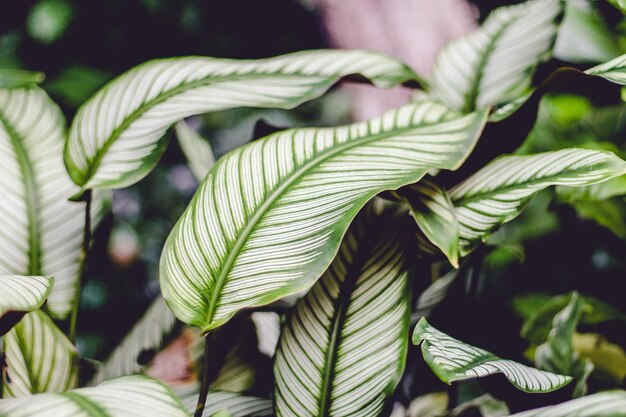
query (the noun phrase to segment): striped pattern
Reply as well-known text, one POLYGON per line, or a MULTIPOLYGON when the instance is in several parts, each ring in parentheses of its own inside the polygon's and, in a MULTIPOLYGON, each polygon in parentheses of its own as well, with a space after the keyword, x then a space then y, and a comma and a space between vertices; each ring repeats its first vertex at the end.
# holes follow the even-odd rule
MULTIPOLYGON (((62 158, 62 151, 64 140, 64 120, 60 110, 40 88, 0 90, 0 218, 0 274, 37 275, 54 276, 55 285, 48 299, 48 309, 55 318, 64 318, 69 313, 76 290, 75 286, 79 267, 78 263, 84 224, 84 205, 67 201, 78 189, 68 177, 62 158)), ((101 209, 102 201, 96 194, 93 207, 96 218, 101 209)), ((99 222, 95 217, 94 226, 99 222)))
POLYGON ((163 384, 151 378, 143 376, 130 376, 108 381, 96 387, 78 389, 58 394, 42 394, 20 399, 0 400, 0 414, 4 417, 22 417, 43 416, 68 417, 189 417, 179 399, 163 384))
POLYGON ((176 124, 175 129, 178 142, 188 162, 189 167, 194 175, 198 182, 202 181, 215 163, 215 157, 211 145, 207 140, 203 138, 192 128, 184 121, 182 121, 176 124))
POLYGON ((142 372, 145 368, 136 361, 143 351, 150 350, 157 350, 161 347, 163 340, 173 329, 176 323, 175 317, 160 295, 153 302, 147 311, 99 368, 91 381, 92 384, 98 384, 105 380, 121 376, 134 374, 142 372))
POLYGON ((519 5, 498 8, 489 17, 481 27, 468 35, 446 45, 437 55, 431 78, 431 88, 434 96, 450 107, 457 110, 467 112, 512 100, 523 94, 530 85, 532 73, 536 65, 550 57, 557 33, 558 23, 563 12, 563 4, 561 0, 531 0, 519 5))
POLYGON ((461 255, 467 254, 481 242, 485 240, 498 229, 500 225, 517 217, 529 199, 537 192, 551 185, 580 186, 599 183, 626 173, 626 163, 610 152, 574 148, 525 156, 505 156, 495 160, 450 191, 460 228, 460 249, 461 255))
POLYGON ((310 287, 332 261, 348 224, 366 202, 381 191, 398 188, 417 181, 431 168, 454 169, 460 165, 474 145, 484 125, 486 112, 459 117, 437 104, 419 103, 405 106, 372 120, 336 128, 317 128, 286 130, 239 148, 219 160, 200 187, 166 242, 161 259, 160 280, 164 298, 180 320, 208 331, 226 322, 240 309, 265 304, 310 287))
POLYGON ((28 276, 0 275, 0 319, 9 312, 29 312, 38 309, 44 302, 52 289, 54 279, 50 277, 38 276, 28 276))
POLYGON ((443 381, 447 383, 469 379, 485 377, 497 373, 502 373, 517 388, 526 392, 550 392, 558 389, 569 383, 572 379, 571 377, 538 370, 510 360, 502 359, 485 350, 466 344, 447 335, 434 328, 423 318, 418 322, 413 335, 413 343, 421 346, 424 358, 435 374, 443 381))
POLYGON ((434 282, 420 294, 415 304, 415 308, 411 318, 412 325, 416 323, 423 317, 428 317, 431 312, 443 301, 459 273, 458 270, 453 270, 441 277, 434 282))
POLYGON ((415 184, 399 189, 397 193, 409 206, 411 215, 415 220, 423 235, 445 255, 454 267, 458 269, 458 248, 459 238, 458 223, 455 216, 454 207, 445 189, 438 185, 433 177, 426 177, 415 184))
POLYGON ((410 277, 405 264, 403 231, 406 225, 388 211, 376 216, 369 205, 349 230, 333 263, 307 295, 296 304, 294 312, 285 323, 277 350, 274 368, 275 380, 275 404, 277 416, 376 416, 380 414, 387 396, 392 393, 401 376, 406 356, 410 307, 410 277))
POLYGON ((614 83, 621 85, 626 85, 626 54, 618 57, 608 62, 599 65, 585 71, 586 74, 602 77, 614 83))
POLYGON ((65 151, 65 160, 72 179, 84 189, 97 188, 119 188, 135 183, 148 173, 160 158, 166 144, 164 134, 171 125, 187 116, 239 107, 292 108, 323 93, 342 77, 353 74, 361 74, 379 87, 390 87, 417 77, 407 66, 396 60, 381 54, 362 51, 319 50, 301 52, 262 60, 235 60, 200 57, 188 57, 156 60, 145 63, 121 75, 102 89, 80 109, 72 125, 65 151))
POLYGON ((78 358, 77 352, 71 343, 46 314, 38 310, 27 314, 10 332, 2 337, 2 350, 6 356, 6 378, 4 378, 3 392, 5 397, 24 397, 34 393, 53 392, 62 392, 75 386, 77 382, 78 358))
POLYGON ((598 393, 562 403, 557 405, 523 412, 512 415, 510 417, 626 417, 626 391, 615 390, 598 393))
MULTIPOLYGON (((206 405, 202 415, 204 417, 212 417, 217 413, 223 411, 228 411, 232 417, 252 417, 273 416, 274 412, 271 400, 263 398, 238 394, 229 392, 209 391, 207 398, 206 405)), ((190 413, 195 411, 196 405, 198 399, 199 391, 197 384, 192 385, 194 386, 180 388, 174 391, 180 397, 184 406, 190 413)))

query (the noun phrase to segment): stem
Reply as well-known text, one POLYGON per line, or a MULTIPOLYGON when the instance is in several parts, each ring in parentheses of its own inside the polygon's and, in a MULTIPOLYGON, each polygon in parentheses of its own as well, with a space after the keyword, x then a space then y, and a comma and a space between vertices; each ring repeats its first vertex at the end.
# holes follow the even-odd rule
POLYGON ((207 333, 205 337, 204 367, 203 375, 197 404, 195 412, 193 417, 202 417, 203 412, 205 407, 206 399, 208 394, 210 381, 211 377, 211 367, 209 366, 210 342, 210 333, 207 333))
POLYGON ((72 308, 69 332, 69 338, 72 343, 75 343, 76 325, 83 282, 85 278, 85 274, 87 267, 87 263, 91 240, 91 214, 92 192, 91 190, 86 190, 84 194, 85 208, 85 218, 82 249, 79 258, 79 268, 78 281, 72 308))

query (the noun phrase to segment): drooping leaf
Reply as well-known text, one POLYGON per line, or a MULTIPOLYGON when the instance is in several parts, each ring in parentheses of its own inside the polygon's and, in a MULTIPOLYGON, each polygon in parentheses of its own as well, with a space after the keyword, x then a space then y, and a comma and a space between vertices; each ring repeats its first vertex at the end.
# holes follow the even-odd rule
POLYGON ((135 324, 131 330, 100 367, 92 379, 92 384, 98 384, 105 380, 121 376, 142 372, 145 364, 140 359, 145 352, 156 351, 162 344, 164 339, 174 328, 176 321, 175 317, 160 295, 153 302, 141 319, 135 324))
MULTIPOLYGON (((40 88, 0 90, 0 193, 3 197, 0 201, 0 274, 39 275, 53 276, 56 280, 46 306, 54 317, 63 318, 70 312, 76 292, 76 283, 84 224, 84 204, 68 202, 68 198, 78 190, 67 175, 62 158, 62 151, 64 139, 64 120, 60 110, 40 88)), ((103 200, 96 193, 93 206, 94 228, 98 223, 103 200)))
MULTIPOLYGON (((202 415, 204 417, 211 417, 221 411, 227 411, 234 417, 252 417, 273 416, 274 412, 271 400, 263 398, 238 394, 229 392, 209 391, 207 396, 206 405, 202 415)), ((198 386, 192 386, 176 391, 188 412, 195 411, 198 395, 198 386)))
POLYGON ((437 104, 417 103, 399 108, 369 121, 335 128, 292 129, 277 133, 238 149, 219 160, 200 187, 166 242, 161 259, 160 280, 164 297, 178 318, 207 332, 225 322, 241 309, 265 304, 310 287, 331 262, 349 223, 364 204, 378 193, 416 182, 431 168, 455 169, 460 165, 475 142, 484 124, 486 113, 482 112, 460 117, 437 104))
POLYGON ((188 125, 184 120, 175 125, 177 139, 184 154, 187 159, 190 169, 199 183, 205 178, 209 171, 215 163, 215 157, 210 143, 199 135, 193 128, 188 125))
POLYGON ((41 307, 50 293, 54 280, 52 277, 34 276, 0 275, 0 336, 6 333, 22 316, 25 313, 33 311, 41 307))
POLYGON ((77 375, 78 356, 74 347, 71 343, 48 316, 39 309, 25 315, 23 319, 10 331, 2 337, 2 350, 6 357, 5 377, 3 379, 3 396, 8 397, 22 397, 37 393, 50 392, 62 392, 74 387, 77 382, 77 375))
POLYGON ((444 47, 437 55, 431 78, 432 93, 445 104, 456 110, 468 112, 513 100, 526 92, 530 84, 533 71, 537 64, 549 58, 555 41, 559 22, 563 9, 562 0, 532 0, 519 5, 498 8, 492 13, 481 27, 468 35, 453 41, 444 47))
POLYGON ((43 73, 12 69, 0 69, 0 88, 12 88, 31 87, 40 83, 44 80, 45 76, 43 73))
POLYGON ((542 408, 523 412, 512 415, 509 417, 622 417, 626 416, 626 391, 616 390, 603 392, 587 396, 552 406, 542 408))
POLYGON ((500 225, 513 219, 518 215, 532 196, 537 192, 551 185, 581 186, 598 183, 622 175, 626 172, 626 163, 612 153, 585 149, 572 148, 558 151, 522 156, 505 156, 497 159, 451 190, 450 195, 456 208, 456 214, 460 227, 460 254, 465 255, 481 242, 485 240, 498 229, 500 225))
POLYGON ((389 209, 376 215, 372 206, 368 206, 356 219, 349 230, 333 263, 307 295, 297 303, 294 312, 285 323, 277 350, 274 368, 275 380, 275 406, 277 416, 378 416, 382 410, 386 397, 392 393, 402 373, 407 349, 410 305, 410 279, 404 255, 403 223, 404 217, 395 215, 389 209))
POLYGON ((188 417, 187 412, 180 401, 169 388, 157 380, 144 376, 128 376, 107 381, 96 387, 83 388, 56 394, 43 394, 17 399, 0 400, 0 414, 4 417, 25 417, 40 416, 71 417, 94 417, 98 416, 117 417, 188 417))
POLYGON ((425 319, 421 319, 416 326, 413 336, 413 343, 421 346, 425 360, 436 375, 444 382, 450 383, 467 379, 483 377, 497 373, 501 373, 517 388, 526 392, 550 392, 558 389, 568 384, 572 379, 571 377, 538 370, 510 360, 503 359, 487 351, 464 343, 451 337, 432 327, 425 319))
POLYGON ((199 57, 188 57, 154 60, 138 66, 123 74, 104 87, 79 110, 71 128, 64 156, 71 178, 84 190, 92 188, 119 188, 133 184, 145 176, 156 164, 166 145, 165 131, 174 123, 191 115, 239 107, 292 108, 323 93, 342 77, 359 73, 378 87, 390 87, 417 78, 411 69, 400 62, 382 54, 361 51, 319 50, 302 52, 260 60, 236 60, 199 57))
POLYGON ((440 249, 454 267, 458 269, 458 245, 459 241, 458 226, 453 205, 446 190, 440 186, 431 178, 426 177, 414 184, 402 188, 397 191, 403 201, 409 205, 411 214, 419 228, 430 242, 440 249))

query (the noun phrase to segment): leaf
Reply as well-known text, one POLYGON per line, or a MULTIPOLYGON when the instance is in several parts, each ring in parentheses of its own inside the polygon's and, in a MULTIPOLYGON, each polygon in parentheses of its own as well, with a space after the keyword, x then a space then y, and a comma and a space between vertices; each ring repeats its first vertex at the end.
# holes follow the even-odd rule
POLYGON ((626 392, 615 390, 595 394, 569 401, 556 405, 523 412, 512 415, 509 417, 623 417, 626 409, 626 392))
POLYGON ((40 72, 35 72, 13 69, 0 69, 0 88, 4 89, 28 87, 31 87, 44 81, 45 75, 40 72))
POLYGON ((24 314, 40 308, 50 293, 54 280, 52 277, 34 276, 0 275, 0 336, 6 333, 24 314))
POLYGON ((573 333, 573 348, 580 356, 589 360, 593 363, 594 369, 594 376, 618 384, 623 384, 626 377, 626 353, 623 348, 616 344, 609 341, 602 335, 595 333, 573 333))
POLYGON ((459 273, 458 270, 453 270, 438 279, 422 292, 418 298, 416 304, 411 320, 413 324, 417 323, 422 317, 428 317, 431 312, 443 301, 453 283, 454 283, 459 273))
POLYGON ((157 380, 144 376, 128 376, 107 381, 96 387, 82 388, 58 394, 41 394, 20 399, 0 400, 0 414, 4 417, 56 416, 87 417, 105 416, 110 417, 189 417, 179 399, 174 395, 170 389, 157 380))
MULTIPOLYGON (((71 203, 67 199, 78 190, 68 177, 61 157, 64 138, 64 120, 60 110, 40 88, 0 90, 0 193, 0 248, 0 274, 35 275, 54 276, 55 284, 48 299, 47 307, 55 318, 65 318, 70 311, 75 297, 84 224, 84 204, 71 203)), ((94 229, 99 222, 103 201, 97 193, 94 197, 94 229)))
MULTIPOLYGON (((271 400, 263 398, 238 394, 229 392, 209 391, 204 411, 202 417, 209 417, 221 411, 227 410, 233 417, 250 417, 273 416, 274 414, 271 400)), ((190 412, 194 412, 195 410, 198 397, 198 387, 195 386, 177 391, 186 409, 190 412)))
POLYGON ((51 392, 62 392, 74 387, 77 382, 77 373, 78 355, 73 345, 44 312, 37 310, 25 315, 23 319, 9 332, 2 339, 2 349, 6 358, 6 367, 2 393, 7 397, 24 397, 34 393, 51 392))
POLYGON ((480 134, 486 117, 485 112, 459 117, 437 104, 419 103, 405 106, 368 121, 335 128, 315 128, 286 130, 239 148, 219 160, 200 187, 166 242, 160 263, 160 282, 164 297, 178 318, 207 332, 229 320, 238 310, 266 304, 310 287, 332 261, 347 226, 364 204, 380 192, 416 182, 431 168, 455 169, 460 165, 480 134))
POLYGON ((571 377, 538 370, 513 361, 500 358, 489 352, 454 339, 434 328, 423 318, 418 322, 413 335, 413 343, 417 345, 422 344, 422 350, 425 360, 433 371, 443 382, 450 383, 467 379, 483 377, 497 373, 502 373, 516 387, 525 392, 534 393, 554 391, 568 384, 572 379, 571 377))
POLYGON ((188 162, 190 168, 196 179, 200 182, 205 178, 209 171, 215 163, 215 157, 210 143, 202 137, 184 121, 180 121, 175 127, 177 137, 181 148, 188 162))
POLYGON ((596 66, 585 71, 585 73, 589 75, 601 77, 614 83, 621 85, 626 85, 626 54, 615 58, 605 63, 596 66))
POLYGON ((258 351, 270 357, 274 356, 276 347, 280 336, 281 327, 280 316, 273 312, 255 312, 251 314, 251 319, 255 326, 258 343, 258 351))
POLYGON ((394 216, 389 210, 377 215, 369 205, 351 226, 333 263, 307 295, 297 303, 293 313, 286 321, 277 350, 274 368, 275 380, 275 406, 277 416, 377 416, 381 413, 386 397, 392 393, 404 369, 408 337, 411 283, 404 255, 403 222, 404 216, 394 216))
POLYGON ((187 57, 153 60, 132 69, 113 80, 82 106, 72 124, 65 150, 65 161, 71 177, 83 190, 95 188, 119 188, 131 185, 141 179, 154 167, 166 146, 165 132, 172 124, 191 115, 241 107, 279 108, 288 109, 319 96, 343 77, 360 73, 378 87, 389 87, 416 79, 416 75, 403 63, 379 53, 360 51, 318 50, 301 52, 262 60, 237 60, 200 57, 187 57))
POLYGON ((608 0, 608 1, 625 14, 626 14, 626 0, 608 0))
POLYGON ((140 361, 141 356, 146 352, 155 351, 161 347, 163 340, 172 330, 176 323, 175 317, 161 296, 158 296, 149 307, 147 311, 99 368, 97 372, 92 379, 92 384, 97 384, 105 380, 125 375, 129 375, 142 372, 145 364, 140 361))
POLYGON ((497 399, 489 394, 484 394, 480 396, 456 406, 450 413, 451 417, 465 416, 469 411, 477 409, 481 417, 505 417, 510 415, 508 407, 506 403, 497 399))
POLYGON ((481 27, 468 35, 453 41, 440 50, 436 57, 430 83, 433 95, 452 109, 468 112, 513 100, 525 93, 530 86, 533 71, 537 64, 548 59, 555 41, 559 21, 563 11, 563 3, 558 0, 532 0, 519 5, 497 8, 487 19, 481 27))
POLYGON ((402 188, 397 191, 401 199, 409 205, 411 215, 415 220, 419 228, 430 242, 442 251, 454 267, 458 269, 458 244, 459 240, 458 227, 453 205, 446 190, 437 184, 432 178, 426 177, 417 183, 402 188))
POLYGON ((521 156, 506 156, 498 158, 454 188, 449 193, 456 208, 456 214, 460 227, 460 254, 465 255, 496 231, 501 225, 517 217, 531 197, 539 191, 551 185, 580 186, 599 183, 626 173, 626 163, 610 152, 572 148, 557 151, 521 156))
POLYGON ((418 397, 412 400, 406 413, 406 417, 439 417, 445 415, 448 409, 449 401, 448 393, 444 392, 432 392, 418 397))

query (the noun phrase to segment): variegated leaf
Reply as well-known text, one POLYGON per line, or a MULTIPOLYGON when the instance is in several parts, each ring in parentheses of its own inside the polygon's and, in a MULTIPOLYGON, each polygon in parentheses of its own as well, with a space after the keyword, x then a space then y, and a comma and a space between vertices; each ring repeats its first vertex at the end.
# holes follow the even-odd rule
MULTIPOLYGON (((274 412, 271 400, 258 397, 228 392, 214 391, 209 391, 202 417, 212 417, 216 414, 223 411, 229 412, 232 417, 254 417, 273 416, 274 412)), ((185 387, 175 391, 181 399, 186 409, 190 412, 195 412, 198 396, 198 386, 185 387)))
POLYGON ((180 121, 175 127, 178 142, 187 160, 191 170, 198 182, 202 181, 215 163, 215 157, 210 143, 199 135, 195 130, 184 121, 180 121))
POLYGON ((50 293, 54 280, 52 277, 34 276, 0 275, 0 337, 10 329, 22 316, 25 313, 33 311, 41 307, 50 293))
POLYGON ((512 415, 509 417, 622 417, 626 416, 626 391, 620 391, 616 390, 602 392, 576 399, 552 406, 542 408, 523 412, 512 415))
POLYGON ((585 71, 586 74, 601 77, 620 85, 626 85, 626 53, 605 63, 596 66, 585 71))

